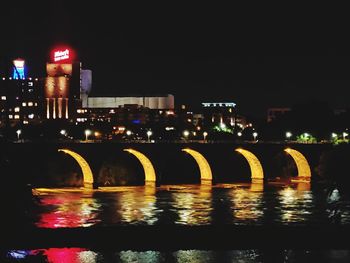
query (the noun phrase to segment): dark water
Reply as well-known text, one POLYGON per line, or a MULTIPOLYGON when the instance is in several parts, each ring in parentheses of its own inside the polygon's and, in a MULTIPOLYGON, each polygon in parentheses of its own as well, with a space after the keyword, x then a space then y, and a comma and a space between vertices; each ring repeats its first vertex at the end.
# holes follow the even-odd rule
POLYGON ((280 262, 316 262, 320 263, 327 262, 349 262, 350 258, 350 250, 327 250, 323 251, 317 250, 237 250, 225 251, 189 250, 167 251, 108 251, 93 251, 81 248, 51 248, 49 249, 25 250, 14 250, 8 251, 0 258, 1 262, 39 262, 62 263, 88 263, 111 262, 123 262, 127 263, 131 262, 146 263, 169 263, 176 262, 183 263, 208 263, 217 262, 221 263, 232 262, 252 263, 259 262, 277 263, 280 262))
MULTIPOLYGON (((35 227, 45 228, 105 226, 120 225, 152 225, 163 224, 200 225, 226 224, 243 225, 328 225, 333 223, 330 219, 332 208, 331 202, 339 199, 341 214, 338 224, 350 224, 350 202, 340 199, 336 191, 330 196, 322 187, 299 183, 300 184, 225 184, 212 186, 202 185, 169 185, 155 188, 146 186, 138 187, 108 187, 96 190, 72 189, 35 189, 38 204, 30 211, 32 223, 35 227)), ((75 262, 79 263, 112 262, 350 262, 350 250, 303 250, 279 249, 263 250, 259 249, 241 250, 187 250, 165 251, 123 251, 110 249, 102 251, 97 251, 86 248, 50 248, 42 249, 38 248, 34 250, 13 250, 1 251, 0 262, 75 262)))
MULTIPOLYGON (((38 227, 48 228, 69 227, 87 227, 95 225, 146 225, 169 224, 196 225, 228 224, 243 225, 251 224, 258 225, 272 224, 289 225, 310 225, 329 224, 330 208, 327 202, 327 194, 321 187, 311 187, 307 184, 272 185, 248 184, 227 184, 211 186, 197 185, 169 185, 156 188, 152 187, 114 187, 95 190, 69 189, 37 189, 38 205, 33 212, 33 224, 38 227)), ((341 204, 342 211, 339 223, 344 224, 350 224, 350 203, 344 200, 341 204)))

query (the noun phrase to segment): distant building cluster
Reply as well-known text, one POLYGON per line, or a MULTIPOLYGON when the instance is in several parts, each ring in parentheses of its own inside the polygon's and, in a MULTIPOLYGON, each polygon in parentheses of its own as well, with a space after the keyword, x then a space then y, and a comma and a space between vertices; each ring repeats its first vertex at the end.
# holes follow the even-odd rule
POLYGON ((235 108, 236 104, 232 102, 203 102, 199 109, 194 110, 184 105, 176 108, 174 96, 170 94, 149 96, 141 95, 134 96, 94 97, 89 95, 92 88, 92 71, 88 69, 83 69, 81 62, 75 60, 74 51, 67 47, 52 50, 51 60, 46 63, 46 76, 33 78, 27 76, 25 61, 21 59, 14 59, 12 72, 11 76, 2 76, 0 83, 0 129, 4 130, 3 134, 12 130, 23 130, 30 126, 59 123, 65 128, 71 126, 79 126, 96 131, 95 138, 110 139, 116 136, 125 136, 127 131, 137 139, 150 130, 157 132, 157 139, 170 138, 167 133, 177 134, 179 138, 184 137, 183 131, 188 131, 187 139, 203 138, 203 131, 207 134, 213 128, 232 134, 249 126, 244 117, 238 116, 235 108))

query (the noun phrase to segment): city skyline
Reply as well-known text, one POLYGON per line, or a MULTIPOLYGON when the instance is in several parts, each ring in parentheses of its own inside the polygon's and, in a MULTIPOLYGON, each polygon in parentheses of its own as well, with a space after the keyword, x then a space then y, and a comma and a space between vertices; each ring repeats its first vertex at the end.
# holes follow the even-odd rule
POLYGON ((328 102, 332 108, 345 108, 350 106, 347 101, 348 89, 350 83, 347 46, 348 42, 343 38, 342 27, 333 22, 324 27, 325 22, 313 24, 309 22, 291 20, 287 23, 287 19, 275 21, 267 18, 250 16, 243 20, 237 17, 232 20, 219 16, 208 17, 204 14, 184 14, 178 17, 173 10, 155 15, 137 10, 131 13, 91 4, 87 4, 82 7, 71 5, 67 8, 58 8, 54 3, 50 2, 38 7, 29 5, 21 8, 9 7, 9 11, 2 19, 11 21, 11 28, 5 28, 3 34, 8 36, 1 44, 1 56, 0 75, 7 74, 9 66, 14 58, 21 57, 26 60, 29 75, 43 77, 51 48, 60 43, 69 44, 77 53, 78 59, 83 63, 83 67, 92 70, 93 78, 92 93, 98 95, 151 94, 175 94, 176 105, 197 103, 205 101, 233 101, 247 114, 265 117, 267 108, 272 107, 289 107, 296 103, 318 100, 328 102), (23 27, 25 22, 25 30, 20 32, 12 29, 23 27), (96 14, 105 14, 102 18, 97 19, 96 14), (14 15, 20 19, 13 20, 14 15))

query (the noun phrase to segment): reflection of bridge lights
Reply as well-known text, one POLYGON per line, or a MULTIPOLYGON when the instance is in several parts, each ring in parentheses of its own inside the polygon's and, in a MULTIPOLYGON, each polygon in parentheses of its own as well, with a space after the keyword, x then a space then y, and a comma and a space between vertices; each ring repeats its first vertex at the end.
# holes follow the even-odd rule
POLYGON ((88 188, 92 188, 93 183, 94 181, 92 172, 90 167, 86 160, 80 155, 77 153, 67 149, 58 149, 58 152, 63 152, 69 155, 75 159, 79 165, 82 171, 83 175, 84 187, 88 188))
POLYGON ((186 149, 182 149, 182 151, 189 153, 195 160, 197 163, 199 167, 200 171, 201 180, 212 180, 212 174, 211 169, 209 164, 203 155, 196 151, 188 148, 184 148, 186 149))
POLYGON ((261 164, 257 157, 251 152, 243 149, 241 148, 239 148, 234 151, 236 151, 243 155, 248 162, 250 167, 251 172, 251 176, 252 180, 263 180, 264 177, 262 165, 261 164))
POLYGON ((145 155, 140 152, 133 149, 124 149, 124 151, 128 152, 134 155, 140 162, 143 167, 145 175, 145 183, 148 182, 155 182, 156 180, 156 176, 154 168, 151 162, 145 155))
POLYGON ((311 177, 311 170, 309 165, 304 155, 298 151, 290 148, 286 148, 284 151, 288 153, 293 159, 294 160, 297 167, 298 173, 298 177, 301 178, 305 178, 305 177, 310 179, 311 177))

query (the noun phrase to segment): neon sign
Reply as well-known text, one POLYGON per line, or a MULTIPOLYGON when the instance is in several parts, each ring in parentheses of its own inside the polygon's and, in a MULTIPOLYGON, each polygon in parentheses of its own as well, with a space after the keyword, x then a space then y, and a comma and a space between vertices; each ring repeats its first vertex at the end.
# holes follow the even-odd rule
POLYGON ((54 62, 56 62, 64 60, 69 60, 70 58, 70 50, 68 49, 64 49, 66 50, 60 50, 54 51, 54 62))

